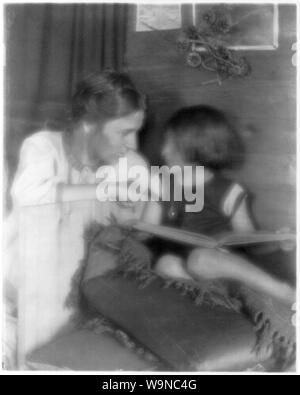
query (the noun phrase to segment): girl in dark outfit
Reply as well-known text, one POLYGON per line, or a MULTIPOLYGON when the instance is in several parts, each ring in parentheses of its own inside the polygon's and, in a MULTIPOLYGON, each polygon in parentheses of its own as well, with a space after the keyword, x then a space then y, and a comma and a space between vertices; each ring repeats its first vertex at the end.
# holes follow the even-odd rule
MULTIPOLYGON (((250 232, 255 230, 249 213, 247 201, 247 192, 243 186, 227 178, 221 174, 221 170, 228 168, 242 153, 237 134, 223 113, 213 108, 206 106, 196 106, 180 109, 169 121, 166 128, 166 137, 162 152, 165 161, 168 166, 204 166, 204 206, 202 211, 196 212, 185 212, 186 201, 165 203, 162 218, 162 222, 166 225, 174 226, 186 230, 213 236, 227 231, 242 232, 250 232)), ((212 279, 219 278, 235 279, 290 303, 294 301, 294 290, 287 284, 274 278, 255 266, 242 256, 222 250, 199 248, 192 251, 177 246, 164 243, 160 252, 161 255, 155 266, 156 272, 165 277, 173 277, 196 281, 200 278, 212 279)), ((174 181, 178 188, 196 186, 200 188, 203 180, 196 179, 195 175, 190 179, 179 180, 175 177, 174 181)))

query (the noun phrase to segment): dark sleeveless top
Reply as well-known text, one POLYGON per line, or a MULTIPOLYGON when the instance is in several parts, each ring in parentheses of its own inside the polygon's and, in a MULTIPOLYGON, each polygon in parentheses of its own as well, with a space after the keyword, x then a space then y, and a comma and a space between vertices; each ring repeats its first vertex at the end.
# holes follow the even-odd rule
MULTIPOLYGON (((198 212, 186 212, 185 207, 186 204, 191 204, 191 202, 182 201, 178 202, 173 199, 169 202, 163 202, 163 225, 174 227, 194 232, 212 236, 232 230, 231 219, 244 198, 246 197, 245 189, 238 184, 227 178, 218 174, 204 185, 204 206, 202 211, 198 212)), ((190 247, 182 247, 175 243, 167 242, 163 240, 156 240, 153 245, 155 253, 159 255, 166 253, 186 254, 190 247)))

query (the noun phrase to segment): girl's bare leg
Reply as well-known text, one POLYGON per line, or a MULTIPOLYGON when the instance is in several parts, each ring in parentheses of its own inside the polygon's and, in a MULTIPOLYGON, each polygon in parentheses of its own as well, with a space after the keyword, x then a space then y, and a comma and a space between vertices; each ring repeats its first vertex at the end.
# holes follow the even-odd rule
POLYGON ((186 266, 188 274, 196 280, 197 278, 214 279, 226 279, 237 280, 254 289, 281 300, 289 304, 293 304, 295 301, 295 290, 286 283, 280 281, 255 266, 245 259, 237 255, 221 250, 199 249, 195 249, 190 254, 187 261, 186 266))
POLYGON ((189 280, 193 280, 193 279, 188 273, 185 268, 184 260, 178 256, 170 254, 166 254, 159 258, 155 266, 155 270, 161 277, 168 278, 180 279, 189 280))

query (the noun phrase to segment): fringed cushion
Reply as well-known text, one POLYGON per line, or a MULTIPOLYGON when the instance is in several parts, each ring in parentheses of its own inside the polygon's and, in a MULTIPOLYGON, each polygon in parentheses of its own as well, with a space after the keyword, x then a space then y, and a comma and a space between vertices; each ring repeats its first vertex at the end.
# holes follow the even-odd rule
POLYGON ((145 358, 144 353, 140 353, 135 349, 131 349, 127 347, 113 335, 107 332, 105 328, 98 323, 97 327, 98 331, 92 331, 87 328, 83 330, 77 330, 56 339, 44 346, 33 352, 28 356, 26 365, 29 370, 60 370, 83 371, 144 371, 161 370, 157 362, 150 358, 145 358))
POLYGON ((221 306, 213 307, 206 303, 198 306, 188 297, 181 295, 176 288, 163 289, 163 281, 157 279, 145 288, 140 289, 134 278, 121 278, 97 277, 85 283, 84 290, 85 295, 92 306, 111 321, 149 349, 176 370, 183 371, 228 370, 233 371, 246 369, 257 364, 260 360, 255 351, 256 336, 251 324, 240 314, 221 306))
POLYGON ((208 371, 237 371, 259 367, 263 369, 276 370, 286 369, 294 362, 295 352, 294 330, 289 319, 291 315, 286 308, 277 308, 276 304, 270 309, 270 301, 244 287, 235 287, 235 292, 224 282, 204 282, 196 285, 179 281, 168 282, 157 277, 151 269, 151 255, 139 241, 137 235, 120 230, 116 224, 106 228, 95 224, 88 236, 89 253, 82 269, 97 257, 100 268, 103 263, 108 268, 111 260, 113 269, 103 275, 90 278, 82 284, 84 296, 93 312, 109 319, 116 332, 120 329, 126 332, 133 340, 138 342, 175 370, 208 371), (284 316, 286 323, 285 328, 277 326, 284 316), (267 360, 263 368, 260 363, 267 360))

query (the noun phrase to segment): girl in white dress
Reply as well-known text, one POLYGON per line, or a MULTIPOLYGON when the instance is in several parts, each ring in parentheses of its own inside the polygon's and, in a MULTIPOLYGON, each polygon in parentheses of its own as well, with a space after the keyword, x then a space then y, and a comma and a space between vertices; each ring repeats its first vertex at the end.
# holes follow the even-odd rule
MULTIPOLYGON (((20 228, 18 224, 18 217, 21 210, 25 207, 51 204, 60 202, 95 201, 97 184, 96 172, 102 165, 117 165, 120 158, 127 158, 129 167, 135 165, 147 166, 146 162, 137 152, 137 134, 144 122, 146 105, 144 96, 137 90, 127 75, 110 71, 91 75, 86 79, 79 83, 75 94, 72 100, 72 118, 68 130, 58 131, 42 130, 25 139, 20 151, 19 164, 12 185, 11 192, 13 203, 13 210, 6 223, 5 255, 6 271, 5 269, 6 314, 9 318, 6 323, 5 333, 11 333, 10 340, 7 335, 4 341, 11 343, 6 348, 7 365, 13 365, 12 350, 15 350, 14 321, 13 315, 16 311, 16 299, 21 280, 20 271, 22 263, 19 258, 18 243, 20 228)), ((136 216, 141 215, 141 208, 135 205, 135 210, 131 210, 129 215, 136 216)), ((119 192, 127 189, 127 184, 122 184, 120 179, 119 192)), ((132 208, 132 204, 123 202, 123 209, 132 208)))

